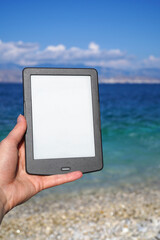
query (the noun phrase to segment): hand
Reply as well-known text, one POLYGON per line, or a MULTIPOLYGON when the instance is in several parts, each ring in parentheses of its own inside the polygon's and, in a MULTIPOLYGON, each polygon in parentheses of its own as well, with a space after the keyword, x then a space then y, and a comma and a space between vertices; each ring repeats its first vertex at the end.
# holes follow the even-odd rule
POLYGON ((73 181, 80 178, 83 174, 79 171, 69 173, 60 175, 45 176, 31 175, 27 174, 25 170, 25 154, 24 135, 26 131, 27 125, 24 116, 20 115, 17 120, 17 124, 14 128, 9 134, 0 144, 0 196, 1 202, 0 207, 1 211, 1 215, 3 215, 17 205, 23 203, 37 193, 44 189, 48 188, 65 183, 73 181), (1 209, 3 205, 3 210, 1 209))

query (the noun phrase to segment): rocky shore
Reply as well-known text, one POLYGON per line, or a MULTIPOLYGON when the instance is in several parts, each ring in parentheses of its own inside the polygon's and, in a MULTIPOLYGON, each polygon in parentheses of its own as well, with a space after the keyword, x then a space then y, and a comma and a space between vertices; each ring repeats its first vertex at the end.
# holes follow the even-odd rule
POLYGON ((6 215, 2 222, 0 234, 0 239, 7 240, 53 240, 108 240, 160 240, 160 188, 143 187, 136 188, 132 187, 122 188, 98 189, 84 190, 63 194, 52 191, 52 193, 35 197, 26 203, 14 209, 6 215))

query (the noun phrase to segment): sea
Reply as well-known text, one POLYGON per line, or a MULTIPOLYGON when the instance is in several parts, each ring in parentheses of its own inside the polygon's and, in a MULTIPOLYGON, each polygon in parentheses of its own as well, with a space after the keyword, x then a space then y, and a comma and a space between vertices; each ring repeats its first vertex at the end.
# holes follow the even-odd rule
MULTIPOLYGON (((56 191, 72 191, 95 188, 96 189, 100 188, 121 187, 132 185, 138 186, 141 185, 147 185, 152 187, 160 185, 160 84, 99 84, 100 107, 101 117, 101 123, 104 169, 94 173, 85 174, 82 178, 75 182, 56 187, 56 191)), ((14 84, 0 83, 0 141, 5 138, 16 123, 16 120, 19 114, 23 112, 23 88, 22 84, 14 84)))

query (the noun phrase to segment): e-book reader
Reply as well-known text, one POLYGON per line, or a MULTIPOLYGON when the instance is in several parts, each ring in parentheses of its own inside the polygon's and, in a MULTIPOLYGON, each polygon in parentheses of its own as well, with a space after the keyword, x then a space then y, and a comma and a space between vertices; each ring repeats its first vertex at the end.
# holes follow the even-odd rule
POLYGON ((26 165, 26 169, 27 173, 32 174, 45 175, 60 174, 79 170, 85 173, 101 170, 103 166, 102 153, 100 115, 98 85, 98 75, 95 69, 45 68, 25 68, 23 71, 24 107, 24 112, 27 122, 27 129, 25 137, 26 165))

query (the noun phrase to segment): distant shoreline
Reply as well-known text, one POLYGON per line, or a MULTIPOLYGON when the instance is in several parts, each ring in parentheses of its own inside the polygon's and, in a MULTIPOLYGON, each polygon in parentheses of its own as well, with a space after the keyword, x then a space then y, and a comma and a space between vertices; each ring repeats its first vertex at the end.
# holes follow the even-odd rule
MULTIPOLYGON (((130 74, 129 76, 121 74, 119 75, 108 75, 107 73, 104 75, 100 73, 99 74, 99 83, 106 84, 146 84, 160 84, 160 75, 156 74, 158 75, 140 75, 130 74)), ((22 71, 18 69, 0 69, 0 83, 22 83, 22 71)))
MULTIPOLYGON (((132 85, 142 85, 140 84, 144 85, 142 84, 147 85, 156 85, 154 84, 158 85, 160 84, 160 80, 157 80, 150 82, 146 80, 147 81, 130 81, 122 82, 116 81, 114 82, 110 80, 111 81, 101 81, 100 80, 99 85, 107 84, 105 85, 109 84, 107 85, 119 85, 117 84, 123 85, 127 84, 132 85)), ((0 84, 22 84, 22 81, 16 82, 10 82, 0 81, 0 84)))
POLYGON ((102 84, 160 84, 160 79, 144 79, 138 78, 134 79, 124 78, 126 77, 118 79, 114 78, 108 78, 100 79, 99 83, 102 84))

